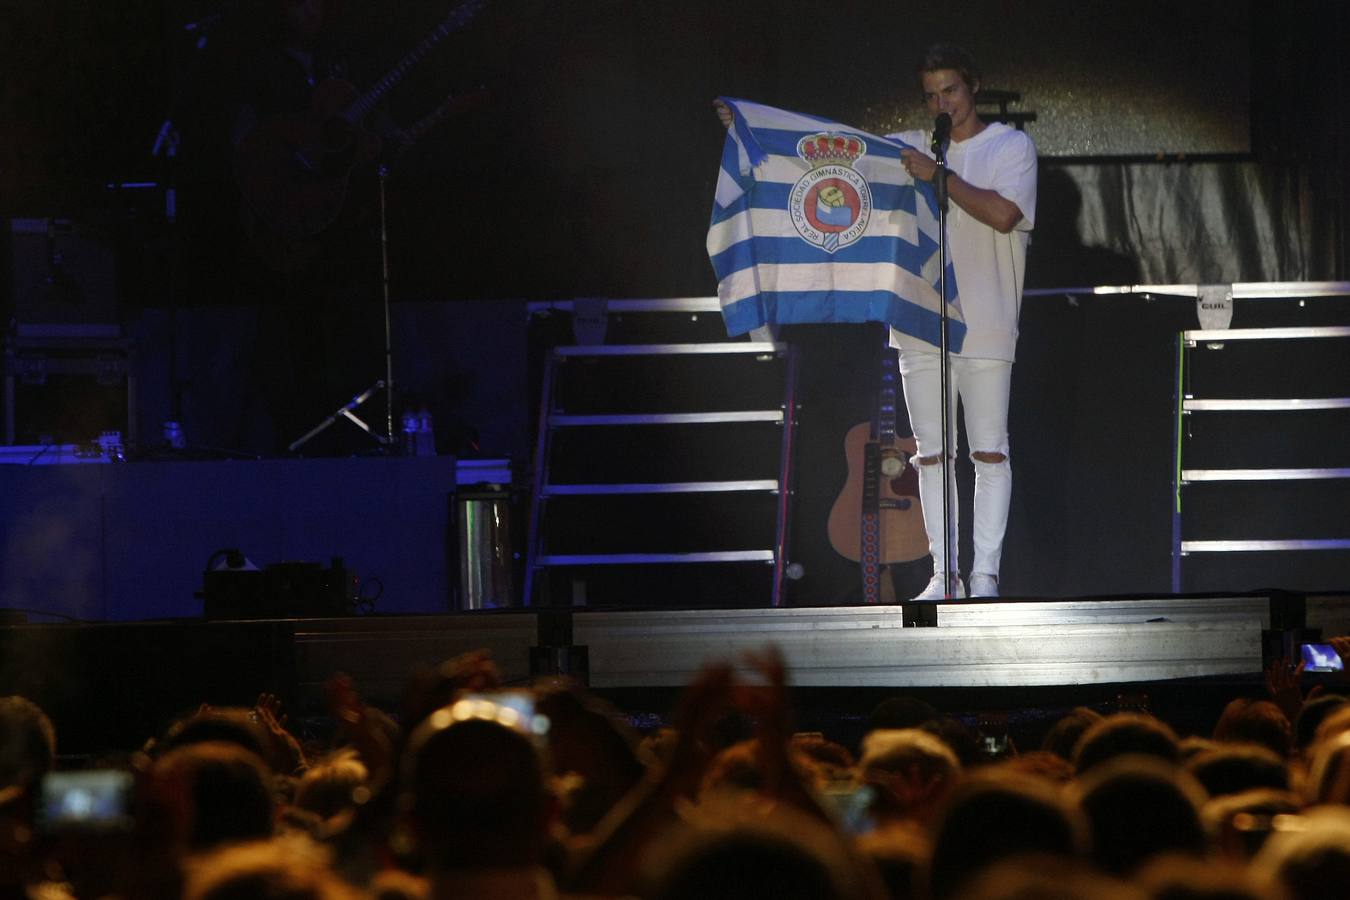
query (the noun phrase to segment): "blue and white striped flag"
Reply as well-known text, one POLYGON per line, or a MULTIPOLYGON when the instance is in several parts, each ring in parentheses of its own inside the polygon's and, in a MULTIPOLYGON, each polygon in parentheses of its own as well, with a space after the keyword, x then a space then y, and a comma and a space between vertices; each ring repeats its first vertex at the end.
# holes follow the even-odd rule
MULTIPOLYGON (((938 212, 931 184, 911 180, 901 164, 900 150, 908 145, 823 119, 740 100, 722 99, 736 114, 724 147, 707 247, 719 283, 718 292, 729 335, 739 335, 765 324, 879 321, 937 346, 940 342, 938 212)), ((949 344, 958 353, 965 334, 951 261, 947 265, 949 344)))

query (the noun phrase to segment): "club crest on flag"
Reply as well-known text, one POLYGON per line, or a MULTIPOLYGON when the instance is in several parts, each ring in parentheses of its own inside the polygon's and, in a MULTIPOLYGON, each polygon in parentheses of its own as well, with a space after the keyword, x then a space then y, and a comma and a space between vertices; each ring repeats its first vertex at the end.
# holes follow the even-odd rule
POLYGON ((794 185, 789 196, 788 209, 795 227, 802 239, 831 253, 851 244, 860 238, 866 229, 873 206, 870 188, 867 181, 853 166, 867 151, 867 144, 858 136, 832 132, 823 132, 802 137, 797 143, 797 154, 810 168, 794 185))
POLYGON ((934 346, 941 346, 942 286, 950 313, 950 346, 957 353, 966 335, 951 259, 940 268, 937 204, 931 183, 915 181, 903 167, 903 151, 912 145, 818 117, 726 97, 722 99, 734 115, 723 145, 707 243, 728 335, 744 335, 765 324, 880 322, 934 346))

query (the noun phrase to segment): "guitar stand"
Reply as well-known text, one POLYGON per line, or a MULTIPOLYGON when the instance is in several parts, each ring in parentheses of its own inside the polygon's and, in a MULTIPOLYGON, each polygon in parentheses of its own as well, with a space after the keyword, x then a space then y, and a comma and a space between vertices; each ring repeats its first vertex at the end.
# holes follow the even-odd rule
POLYGON ((355 414, 355 410, 377 393, 386 387, 385 380, 379 380, 365 390, 340 407, 309 431, 288 446, 288 452, 294 452, 321 433, 340 419, 345 418, 370 435, 379 445, 387 447, 392 443, 390 437, 379 433, 366 422, 355 414))

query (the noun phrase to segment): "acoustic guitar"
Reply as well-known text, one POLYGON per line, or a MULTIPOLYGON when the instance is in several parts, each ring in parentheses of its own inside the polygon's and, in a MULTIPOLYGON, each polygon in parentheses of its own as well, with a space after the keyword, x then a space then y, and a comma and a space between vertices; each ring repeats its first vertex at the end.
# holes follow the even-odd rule
POLYGON ((888 348, 882 354, 877 413, 874 421, 858 423, 845 434, 844 445, 848 468, 847 479, 829 514, 826 530, 832 547, 845 558, 860 563, 864 603, 889 602, 893 597, 889 579, 881 579, 882 569, 888 564, 914 561, 928 555, 928 544, 918 492, 917 471, 911 461, 918 449, 913 437, 899 437, 896 432, 896 391, 895 352, 888 348))
POLYGON ((330 225, 342 211, 350 175, 354 168, 374 162, 383 146, 379 137, 362 126, 364 119, 386 94, 444 38, 466 26, 486 4, 486 0, 465 0, 369 90, 361 94, 352 84, 340 79, 329 79, 316 86, 309 109, 303 113, 273 117, 258 124, 245 135, 236 151, 236 174, 247 205, 268 229, 284 240, 295 241, 312 237, 330 225))

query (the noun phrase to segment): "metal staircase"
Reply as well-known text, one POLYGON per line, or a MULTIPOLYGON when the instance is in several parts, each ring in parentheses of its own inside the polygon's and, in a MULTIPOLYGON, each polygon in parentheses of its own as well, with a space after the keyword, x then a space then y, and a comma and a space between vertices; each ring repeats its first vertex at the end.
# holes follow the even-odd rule
POLYGON ((534 466, 524 605, 584 605, 587 572, 623 570, 625 582, 635 594, 684 567, 751 566, 771 571, 764 605, 782 606, 796 403, 797 356, 788 344, 761 342, 718 342, 557 346, 550 351, 544 365, 534 466), (572 582, 570 598, 544 586, 559 583, 556 572, 572 582))
POLYGON ((1350 465, 1350 451, 1335 435, 1350 429, 1350 396, 1333 396, 1350 388, 1350 326, 1318 326, 1191 330, 1179 333, 1176 351, 1177 377, 1174 436, 1172 591, 1181 592, 1183 560, 1199 554, 1269 554, 1271 578, 1281 569, 1298 569, 1297 561, 1276 567, 1274 554, 1350 551, 1350 529, 1337 534, 1318 534, 1315 530, 1336 518, 1312 513, 1317 507, 1350 497, 1350 465), (1210 461, 1218 455, 1232 457, 1231 448, 1240 442, 1225 437, 1243 430, 1266 435, 1258 457, 1241 466, 1213 467, 1210 461), (1207 524, 1209 533, 1196 537, 1195 509, 1207 505, 1217 512, 1207 524), (1240 396, 1242 389, 1230 385, 1244 378, 1267 396, 1240 396), (1197 418, 1213 430, 1203 443, 1195 432, 1197 418), (1260 521, 1250 507, 1263 503, 1271 515, 1260 521), (1260 428, 1253 421, 1260 415, 1278 422, 1274 427, 1260 428), (1230 422, 1227 433, 1212 423, 1221 418, 1230 422), (1258 500, 1239 492, 1266 489, 1258 500), (1266 533, 1240 533, 1245 528, 1266 533), (1297 392, 1304 396, 1277 396, 1297 392))

